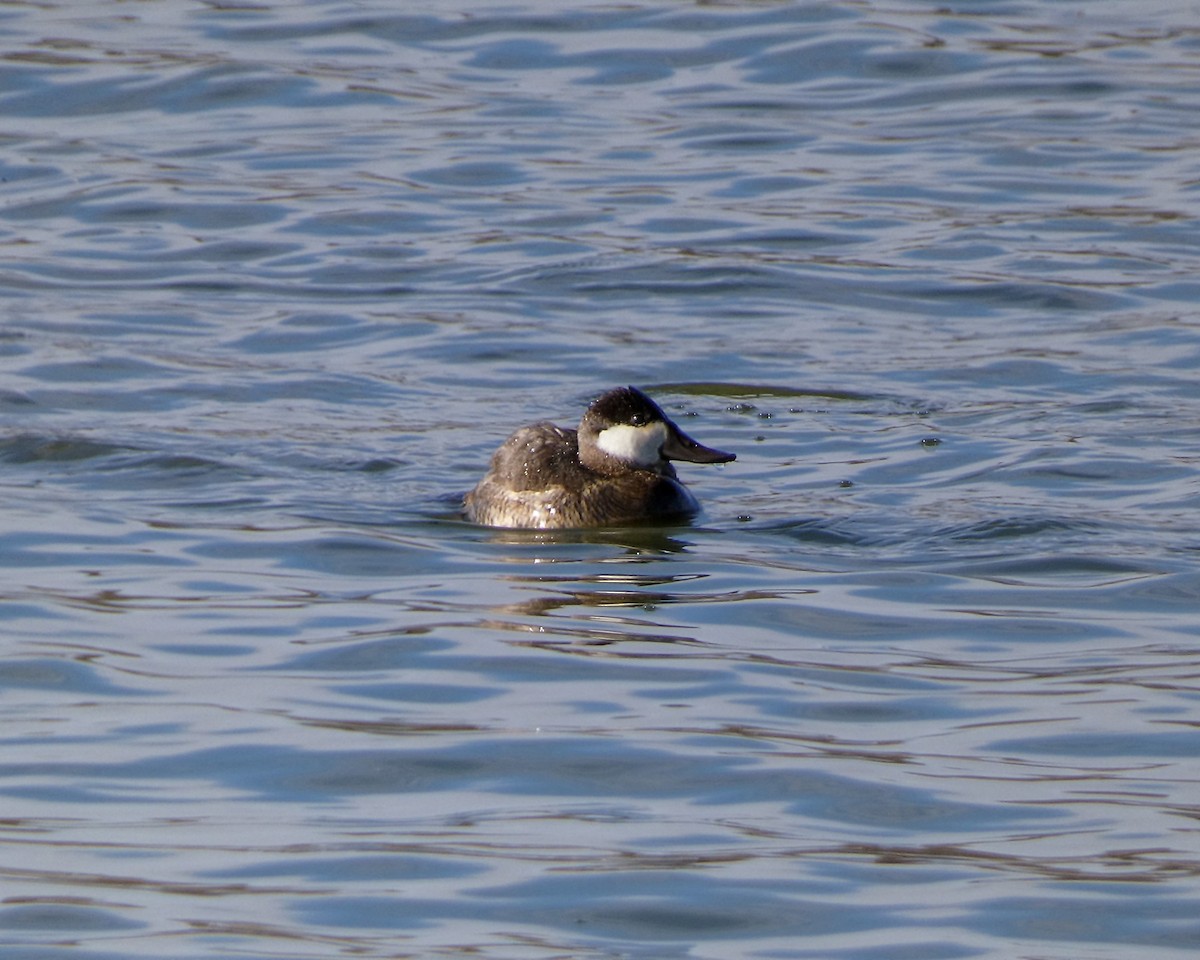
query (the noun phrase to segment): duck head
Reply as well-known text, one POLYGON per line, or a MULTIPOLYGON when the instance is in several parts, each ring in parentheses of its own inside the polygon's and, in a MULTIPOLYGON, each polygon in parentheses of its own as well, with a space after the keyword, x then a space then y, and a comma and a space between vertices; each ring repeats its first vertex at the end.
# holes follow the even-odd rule
POLYGON ((612 473, 630 469, 646 469, 672 476, 671 460, 701 463, 722 463, 736 460, 736 455, 702 445, 680 430, 651 398, 635 387, 627 386, 608 391, 595 400, 586 411, 579 427, 579 458, 586 466, 604 473, 612 473))

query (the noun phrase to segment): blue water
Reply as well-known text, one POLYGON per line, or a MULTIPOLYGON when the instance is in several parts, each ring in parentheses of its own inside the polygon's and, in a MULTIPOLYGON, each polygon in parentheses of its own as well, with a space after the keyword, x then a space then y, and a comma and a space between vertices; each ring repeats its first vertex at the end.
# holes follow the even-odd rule
POLYGON ((1172 960, 1199 949, 1200 391, 1200 192, 1200 34, 1188 5, 1062 2, 625 4, 477 3, 413 9, 388 3, 199 4, 11 4, 0 13, 0 937, 5 960, 400 957, 878 960, 1172 960), (542 417, 572 424, 592 395, 622 382, 644 387, 700 441, 739 454, 735 464, 680 469, 706 511, 690 526, 541 534, 477 529, 455 507, 510 429, 542 417))

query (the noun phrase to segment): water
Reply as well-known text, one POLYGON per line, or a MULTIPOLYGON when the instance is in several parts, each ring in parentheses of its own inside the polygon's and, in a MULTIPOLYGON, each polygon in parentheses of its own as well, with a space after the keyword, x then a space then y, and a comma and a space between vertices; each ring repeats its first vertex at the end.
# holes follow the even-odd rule
POLYGON ((1200 940, 1197 826, 1200 567, 1197 512, 1200 70, 1195 4, 983 3, 498 4, 398 8, 393 3, 9 5, 0 19, 0 408, 0 618, 0 943, 15 960, 376 957, 1116 960, 1194 956, 1200 940), (691 526, 544 535, 478 530, 454 510, 510 428, 545 416, 570 424, 596 391, 629 381, 647 388, 702 442, 739 453, 730 466, 682 469, 707 512, 691 526))

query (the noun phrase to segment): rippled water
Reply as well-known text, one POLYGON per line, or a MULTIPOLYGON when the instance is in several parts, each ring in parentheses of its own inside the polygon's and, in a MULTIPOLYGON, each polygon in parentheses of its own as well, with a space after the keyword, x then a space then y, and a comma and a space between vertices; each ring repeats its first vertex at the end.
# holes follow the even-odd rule
POLYGON ((601 5, 197 4, 9 3, 0 14, 0 485, 0 716, 0 943, 14 960, 200 957, 772 958, 1070 960, 1193 956, 1200 945, 1200 720, 1198 201, 1200 177, 1200 31, 1195 4, 857 2, 601 5), (739 454, 728 467, 682 469, 707 511, 691 526, 540 535, 479 530, 457 518, 456 502, 510 428, 546 416, 569 424, 598 390, 627 381, 646 387, 701 441, 739 454))

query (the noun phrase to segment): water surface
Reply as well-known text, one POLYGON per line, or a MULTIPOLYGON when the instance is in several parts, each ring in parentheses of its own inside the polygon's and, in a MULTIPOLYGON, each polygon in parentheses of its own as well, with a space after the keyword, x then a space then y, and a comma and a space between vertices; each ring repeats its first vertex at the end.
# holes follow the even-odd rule
POLYGON ((780 3, 589 5, 476 3, 407 13, 389 4, 19 4, 0 15, 0 485, 0 716, 0 944, 16 960, 202 957, 770 958, 1076 960, 1191 957, 1199 945, 1197 825, 1200 568, 1196 188, 1200 103, 1195 18, 1186 6, 1027 2, 970 4, 780 3), (729 466, 681 468, 707 512, 692 525, 552 534, 487 531, 462 522, 455 505, 512 427, 546 416, 570 424, 593 394, 620 382, 645 387, 701 441, 739 454, 729 466))

